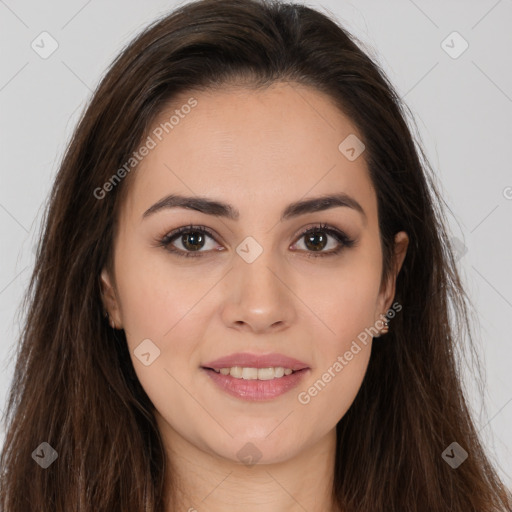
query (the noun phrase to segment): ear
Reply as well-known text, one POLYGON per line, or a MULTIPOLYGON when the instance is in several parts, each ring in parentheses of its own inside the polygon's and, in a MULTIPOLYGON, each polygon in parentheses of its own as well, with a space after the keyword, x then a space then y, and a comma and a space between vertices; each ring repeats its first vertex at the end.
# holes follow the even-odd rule
POLYGON ((377 315, 376 320, 383 314, 385 315, 391 306, 396 290, 396 280, 405 258, 409 242, 409 237, 405 231, 401 231, 396 234, 394 240, 394 251, 392 265, 392 271, 388 279, 379 295, 376 314, 377 315))
POLYGON ((114 321, 117 329, 121 328, 122 323, 121 318, 119 305, 116 292, 112 282, 112 280, 106 268, 103 268, 100 275, 101 293, 101 298, 105 311, 108 312, 110 319, 114 321))

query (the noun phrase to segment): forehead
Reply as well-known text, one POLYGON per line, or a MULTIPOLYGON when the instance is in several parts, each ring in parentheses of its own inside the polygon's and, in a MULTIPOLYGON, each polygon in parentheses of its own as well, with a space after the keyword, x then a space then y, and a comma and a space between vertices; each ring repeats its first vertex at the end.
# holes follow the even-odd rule
POLYGON ((339 148, 341 142, 349 137, 363 138, 354 125, 334 104, 329 97, 309 87, 286 83, 277 83, 265 89, 256 90, 239 87, 231 87, 213 91, 198 91, 181 94, 158 115, 148 133, 152 147, 132 175, 125 210, 126 214, 141 216, 146 209, 166 194, 173 192, 222 199, 236 205, 244 218, 244 212, 265 211, 308 195, 343 192, 357 196, 359 202, 366 203, 366 209, 372 209, 373 188, 368 175, 364 154, 351 162, 339 148))

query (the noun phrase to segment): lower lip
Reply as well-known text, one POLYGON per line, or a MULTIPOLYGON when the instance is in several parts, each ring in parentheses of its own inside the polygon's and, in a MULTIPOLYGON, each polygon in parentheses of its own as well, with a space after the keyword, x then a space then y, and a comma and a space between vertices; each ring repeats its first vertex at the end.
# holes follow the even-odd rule
POLYGON ((310 368, 303 369, 282 377, 269 380, 248 380, 235 378, 230 375, 224 375, 215 371, 210 369, 202 368, 217 386, 232 396, 245 400, 254 401, 259 401, 270 400, 282 395, 296 387, 301 381, 310 368))

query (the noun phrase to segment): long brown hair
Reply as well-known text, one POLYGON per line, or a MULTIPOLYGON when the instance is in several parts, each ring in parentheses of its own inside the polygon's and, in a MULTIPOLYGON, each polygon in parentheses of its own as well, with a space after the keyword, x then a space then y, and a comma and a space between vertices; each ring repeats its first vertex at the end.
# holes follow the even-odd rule
POLYGON ((475 350, 468 317, 470 303, 461 285, 445 222, 444 205, 425 155, 414 139, 406 121, 408 111, 381 70, 336 21, 308 7, 269 0, 204 0, 186 4, 149 26, 118 56, 97 88, 74 133, 57 174, 45 214, 34 271, 22 305, 26 310, 5 417, 6 435, 2 455, 1 510, 6 512, 47 511, 163 512, 169 492, 164 483, 171 470, 155 420, 153 406, 134 374, 124 332, 111 329, 103 316, 99 276, 103 266, 112 266, 112 242, 116 232, 119 208, 129 178, 120 181, 99 199, 96 193, 130 157, 143 141, 156 117, 178 93, 234 86, 264 87, 278 81, 308 85, 328 95, 353 122, 364 137, 366 162, 377 194, 379 223, 383 252, 383 281, 390 274, 393 234, 404 229, 411 240, 397 283, 395 298, 403 307, 385 338, 373 344, 369 368, 354 402, 338 424, 333 500, 344 512, 424 511, 481 512, 510 510, 512 499, 484 452, 464 396, 461 373, 463 356, 475 350), (454 470, 441 453, 455 441, 468 453, 467 459, 454 470), (46 470, 35 463, 34 450, 49 452, 46 441, 59 455, 46 470))

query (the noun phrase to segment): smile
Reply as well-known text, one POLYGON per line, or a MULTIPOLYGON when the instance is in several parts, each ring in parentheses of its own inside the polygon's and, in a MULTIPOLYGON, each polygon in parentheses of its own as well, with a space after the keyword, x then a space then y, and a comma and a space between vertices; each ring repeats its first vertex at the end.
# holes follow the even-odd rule
POLYGON ((255 401, 260 401, 271 400, 280 396, 288 392, 298 386, 308 372, 309 368, 294 371, 290 369, 281 367, 258 368, 244 367, 231 367, 218 370, 207 368, 202 368, 211 379, 218 389, 230 395, 244 400, 255 401))

